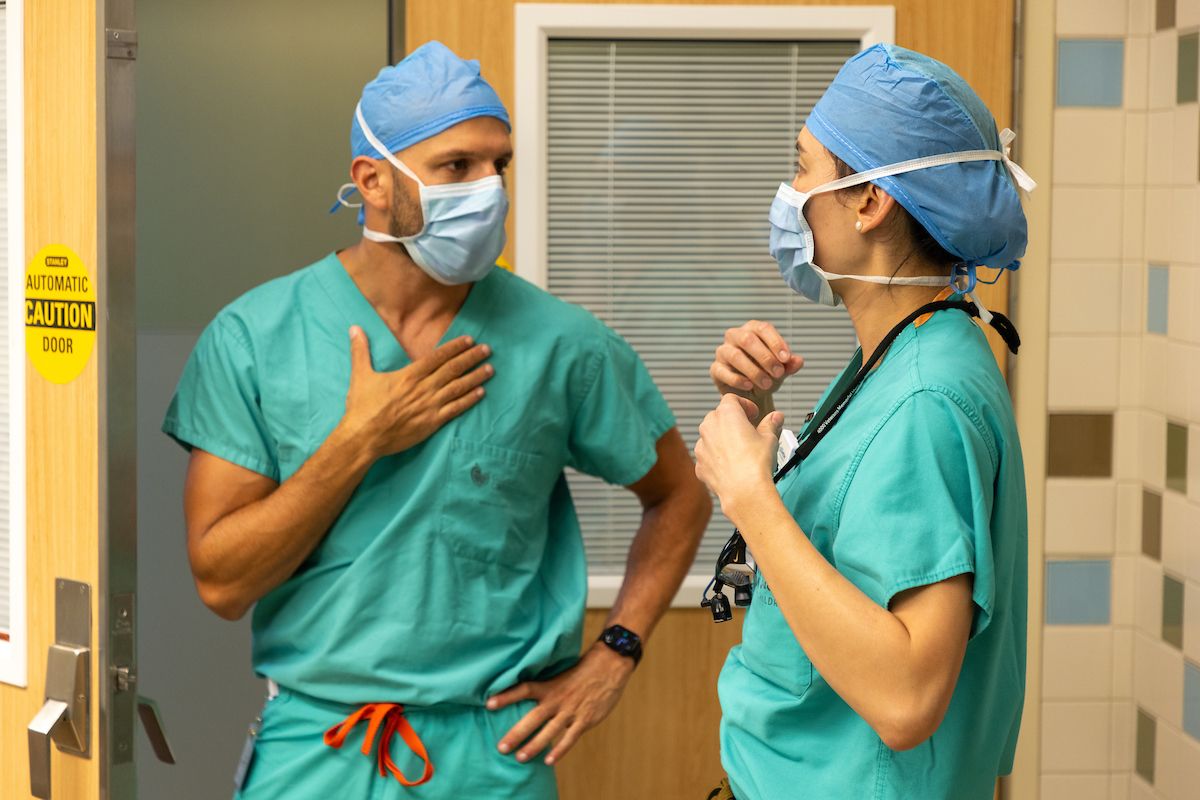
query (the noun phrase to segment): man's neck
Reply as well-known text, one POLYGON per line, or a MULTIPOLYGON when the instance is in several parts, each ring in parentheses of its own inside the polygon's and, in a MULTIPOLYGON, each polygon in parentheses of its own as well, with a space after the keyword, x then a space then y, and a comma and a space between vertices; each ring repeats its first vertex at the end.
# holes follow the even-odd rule
POLYGON ((402 245, 364 240, 338 253, 341 263, 358 288, 412 358, 419 358, 434 349, 463 305, 473 284, 449 286, 437 282, 416 265, 402 245))

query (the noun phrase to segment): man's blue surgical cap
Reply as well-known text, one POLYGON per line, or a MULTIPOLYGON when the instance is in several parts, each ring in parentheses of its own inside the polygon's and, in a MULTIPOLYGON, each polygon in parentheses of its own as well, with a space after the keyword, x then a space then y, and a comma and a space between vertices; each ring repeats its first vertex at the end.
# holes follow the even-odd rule
MULTIPOLYGON (((807 128, 824 146, 858 172, 921 157, 970 150, 1002 150, 994 118, 968 84, 949 67, 927 56, 896 46, 876 44, 849 59, 807 118, 807 128)), ((942 165, 873 180, 898 201, 946 250, 970 265, 1016 269, 1027 245, 1027 225, 1016 186, 1004 161, 983 160, 942 165)))
MULTIPOLYGON (((383 68, 373 80, 365 86, 360 102, 364 118, 374 134, 393 154, 471 118, 486 116, 497 118, 512 130, 509 115, 495 90, 481 77, 479 61, 462 59, 439 41, 430 41, 415 50, 396 65, 383 68)), ((351 135, 351 157, 365 156, 376 158, 382 157, 364 136, 356 118, 352 116, 351 135)))

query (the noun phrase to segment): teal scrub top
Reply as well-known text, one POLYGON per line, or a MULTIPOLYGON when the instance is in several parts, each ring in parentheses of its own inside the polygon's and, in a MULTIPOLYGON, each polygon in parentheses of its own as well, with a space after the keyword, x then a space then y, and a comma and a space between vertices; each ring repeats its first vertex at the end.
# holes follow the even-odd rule
MULTIPOLYGON (((897 593, 966 573, 973 574, 974 619, 962 669, 945 719, 931 738, 910 751, 893 752, 817 672, 798 643, 760 572, 744 623, 742 643, 730 652, 719 679, 722 760, 738 800, 781 800, 785 798, 845 798, 889 800, 916 798, 991 799, 996 777, 1011 771, 1024 698, 1027 588, 1027 517, 1023 464, 1009 394, 981 329, 962 311, 945 310, 901 334, 879 366, 866 379, 838 422, 801 465, 778 483, 779 493, 803 532, 837 571, 883 608, 897 593)), ((819 402, 818 421, 863 363, 860 351, 819 402)))
MULTIPOLYGON (((568 466, 618 485, 634 484, 657 463, 656 441, 676 423, 643 364, 626 342, 583 309, 566 303, 499 268, 473 287, 442 341, 467 334, 492 347, 495 372, 483 401, 413 448, 374 463, 323 540, 292 577, 257 602, 252 619, 254 670, 297 692, 341 703, 396 702, 417 706, 484 703, 486 696, 524 680, 548 677, 573 665, 580 651, 587 578, 582 538, 563 471, 568 466)), ((280 482, 286 481, 325 440, 344 414, 350 371, 348 328, 359 324, 369 337, 373 366, 378 371, 399 370, 411 360, 333 253, 305 269, 258 287, 223 309, 200 336, 167 413, 163 430, 188 448, 195 447, 280 482)))

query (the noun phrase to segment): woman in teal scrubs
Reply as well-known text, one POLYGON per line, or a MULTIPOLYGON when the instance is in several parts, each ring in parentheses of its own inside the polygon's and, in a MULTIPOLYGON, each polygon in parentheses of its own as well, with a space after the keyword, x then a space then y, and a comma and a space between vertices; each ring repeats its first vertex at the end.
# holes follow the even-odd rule
MULTIPOLYGON (((738 530, 721 558, 713 588, 731 585, 748 605, 741 644, 731 651, 720 677, 722 765, 728 778, 711 796, 753 800, 872 798, 991 798, 997 777, 1012 771, 1025 685, 1027 520, 1023 465, 1010 397, 983 330, 994 326, 1015 353, 1018 336, 1005 317, 989 312, 974 293, 977 271, 1016 269, 1027 240, 1018 191, 1035 185, 1007 155, 1010 132, 998 133, 993 118, 969 86, 945 65, 903 48, 876 45, 848 61, 799 132, 796 176, 780 188, 771 209, 771 249, 789 286, 812 301, 846 307, 862 346, 801 428, 795 453, 779 445, 784 420, 772 403, 773 392, 802 366, 803 341, 786 342, 769 323, 754 321, 727 333, 710 371, 723 399, 701 426, 696 468, 738 530)), ((706 592, 706 602, 720 619, 728 614, 725 597, 706 592)))

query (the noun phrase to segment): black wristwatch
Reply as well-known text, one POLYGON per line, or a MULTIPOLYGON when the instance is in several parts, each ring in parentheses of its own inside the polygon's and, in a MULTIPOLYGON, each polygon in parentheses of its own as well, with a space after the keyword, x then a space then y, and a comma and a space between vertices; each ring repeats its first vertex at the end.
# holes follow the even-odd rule
POLYGON ((613 625, 602 632, 599 638, 605 645, 619 654, 633 659, 635 666, 641 661, 643 649, 640 637, 628 629, 620 625, 613 625))

